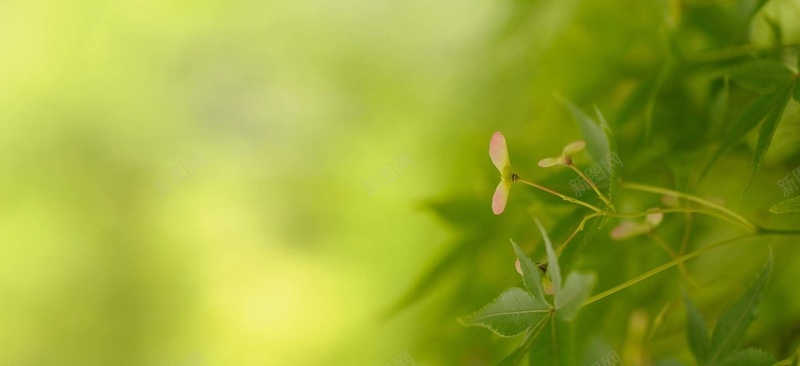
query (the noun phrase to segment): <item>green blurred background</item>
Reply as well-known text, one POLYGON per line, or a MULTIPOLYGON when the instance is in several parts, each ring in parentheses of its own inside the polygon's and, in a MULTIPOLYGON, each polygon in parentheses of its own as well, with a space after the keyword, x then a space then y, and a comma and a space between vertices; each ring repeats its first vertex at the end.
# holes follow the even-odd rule
MULTIPOLYGON (((448 116, 480 48, 474 44, 499 15, 491 2, 453 3, 348 1, 198 1, 0 1, 0 188, 0 365, 172 365, 196 351, 211 365, 379 365, 410 349, 415 323, 406 321, 380 322, 381 314, 417 276, 446 232, 418 210, 422 199, 446 190, 459 167, 446 164, 456 156, 464 134, 448 116), (375 176, 399 155, 413 162, 398 176, 375 176)), ((460 163, 482 169, 487 161, 482 153, 479 161, 460 163)))
MULTIPOLYGON (((669 52, 664 33, 682 21, 674 1, 323 1, 5 1, 0 2, 0 365, 175 365, 196 352, 210 365, 383 365, 406 351, 419 365, 490 364, 512 344, 479 330, 460 327, 454 320, 514 283, 513 258, 506 239, 514 234, 530 250, 537 235, 523 206, 537 206, 536 194, 515 188, 507 216, 494 217, 488 207, 497 177, 487 155, 489 136, 498 129, 507 135, 514 164, 531 173, 535 162, 581 135, 551 94, 558 92, 588 106, 597 104, 613 117, 639 83, 657 74, 669 52), (385 316, 453 243, 466 240, 493 251, 475 250, 454 269, 465 275, 440 281, 408 309, 385 316), (466 276, 479 286, 459 299, 466 276), (484 261, 486 253, 501 253, 484 261)), ((797 130, 790 130, 771 151, 772 172, 755 184, 761 194, 737 204, 763 209, 781 197, 773 181, 799 162, 797 130)), ((648 165, 649 159, 676 150, 685 128, 666 124, 656 153, 639 153, 638 123, 620 125, 623 157, 641 175, 654 177, 662 166, 648 165)), ((800 8, 797 1, 775 0, 762 11, 781 21, 785 43, 800 42, 800 8)), ((769 45, 769 26, 760 18, 744 28, 748 36, 737 40, 769 45)), ((687 47, 702 51, 729 42, 688 35, 687 47)), ((604 288, 638 272, 638 267, 599 283, 604 288)), ((786 130, 798 126, 796 105, 786 112, 786 130)), ((781 303, 798 320, 800 298, 781 303)), ((726 5, 733 2, 693 1, 683 8, 726 5)), ((717 193, 737 197, 742 186, 732 184, 717 193)), ((744 152, 727 164, 747 164, 744 152)), ((696 106, 706 99, 688 94, 696 106)), ((774 225, 794 223, 790 217, 774 225)))

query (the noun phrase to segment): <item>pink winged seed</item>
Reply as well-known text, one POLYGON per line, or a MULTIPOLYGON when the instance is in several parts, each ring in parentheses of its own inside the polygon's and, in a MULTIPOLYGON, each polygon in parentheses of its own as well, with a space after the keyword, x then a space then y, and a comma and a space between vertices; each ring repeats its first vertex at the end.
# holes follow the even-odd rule
POLYGON ((638 235, 643 232, 643 225, 635 222, 626 221, 619 224, 611 231, 610 236, 612 240, 618 241, 627 239, 638 235))
POLYGON ((511 184, 503 179, 498 185, 492 199, 492 209, 494 214, 497 215, 501 214, 504 211, 508 197, 511 184))
POLYGON ((509 159, 507 147, 505 139, 502 133, 498 132, 495 132, 492 137, 490 143, 490 147, 489 152, 491 159, 493 163, 500 172, 503 173, 505 168, 509 165, 509 159))

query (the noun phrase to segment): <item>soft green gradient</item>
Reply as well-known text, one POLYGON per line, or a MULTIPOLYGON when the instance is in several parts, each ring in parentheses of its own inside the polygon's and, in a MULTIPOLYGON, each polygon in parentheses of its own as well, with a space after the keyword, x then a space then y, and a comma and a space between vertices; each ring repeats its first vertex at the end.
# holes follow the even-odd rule
MULTIPOLYGON (((536 168, 538 159, 554 155, 581 134, 553 94, 564 95, 584 107, 597 104, 613 122, 628 178, 680 186, 665 157, 702 143, 717 130, 693 119, 708 102, 709 75, 690 75, 685 85, 663 87, 665 103, 655 110, 655 139, 641 142, 642 117, 614 121, 635 89, 658 73, 668 54, 664 32, 677 21, 669 2, 622 1, 344 1, 19 1, 0 1, 0 365, 174 365, 196 351, 210 365, 383 365, 407 351, 419 365, 492 364, 515 343, 480 329, 464 328, 454 321, 518 282, 509 236, 530 254, 541 248, 529 213, 540 213, 549 229, 569 214, 560 201, 515 184, 504 216, 492 216, 489 201, 500 176, 488 160, 488 139, 496 130, 506 133, 514 171, 532 180, 545 181, 568 193, 566 176, 536 168), (385 316, 431 265, 459 244, 472 248, 409 308, 390 317, 385 316), (400 155, 413 161, 396 176, 383 176, 400 155), (183 164, 191 173, 175 183, 183 164)), ((694 191, 721 200, 771 227, 796 227, 796 218, 761 215, 781 197, 774 181, 798 165, 797 106, 790 104, 760 176, 745 199, 740 196, 750 156, 737 150, 721 162, 694 191)), ((681 284, 673 272, 587 309, 592 349, 638 350, 624 338, 632 310, 653 317, 681 284)), ((753 326, 762 343, 773 344, 792 330, 780 325, 800 319, 800 300, 794 292, 798 263, 788 239, 776 239, 775 292, 764 300, 764 322, 753 326)), ((598 290, 608 288, 667 260, 649 241, 590 245, 581 266, 599 274, 598 290)), ((707 312, 716 296, 727 298, 761 265, 763 246, 703 258, 692 270, 716 284, 698 304, 707 312)), ((800 8, 795 0, 774 1, 764 10, 784 25, 784 43, 800 42, 800 8)), ((662 357, 685 345, 677 319, 672 315, 650 350, 662 357)), ((693 248, 731 233, 701 219, 693 248)), ((686 34, 686 52, 695 57, 721 44, 686 34)), ((758 17, 748 40, 762 47, 772 41, 766 24, 758 17)), ((645 209, 658 200, 619 201, 620 209, 645 209)), ((680 236, 680 222, 666 221, 668 240, 680 236)))
POLYGON ((380 365, 410 348, 414 323, 402 318, 380 323, 380 315, 408 287, 446 233, 418 209, 422 200, 444 190, 442 176, 453 174, 441 153, 457 138, 443 122, 477 50, 474 43, 499 12, 487 1, 454 2, 202 1, 4 1, 0 9, 0 208, 0 365, 173 365, 196 350, 212 365, 380 365), (396 156, 405 153, 416 164, 371 196, 362 183, 396 156), (174 184, 169 170, 196 151, 206 164, 182 184, 174 184))

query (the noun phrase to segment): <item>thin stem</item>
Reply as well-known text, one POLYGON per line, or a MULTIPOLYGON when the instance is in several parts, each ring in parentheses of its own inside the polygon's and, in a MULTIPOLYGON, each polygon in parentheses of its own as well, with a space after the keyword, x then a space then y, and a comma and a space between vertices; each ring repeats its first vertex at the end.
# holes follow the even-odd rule
POLYGON ((757 237, 759 235, 748 235, 734 238, 712 244, 674 259, 641 275, 636 277, 610 289, 602 292, 589 298, 583 302, 582 306, 585 306, 597 301, 640 282, 661 272, 685 261, 717 248, 745 239, 757 237))
POLYGON ((673 190, 636 183, 631 183, 625 182, 621 184, 623 189, 627 189, 640 191, 659 194, 669 195, 695 202, 720 211, 738 220, 747 226, 751 232, 758 232, 760 228, 740 215, 718 204, 696 196, 673 190))
POLYGON ((576 229, 564 243, 557 249, 556 254, 559 255, 561 254, 567 245, 576 236, 578 232, 582 231, 586 222, 591 218, 607 214, 603 212, 596 212, 589 215, 584 216, 584 217, 579 225, 576 229))
MULTIPOLYGON (((656 209, 642 212, 626 213, 610 213, 605 211, 597 212, 586 216, 585 215, 580 224, 565 242, 557 249, 556 253, 560 255, 568 244, 573 240, 577 233, 583 230, 586 222, 593 217, 604 216, 622 218, 631 218, 645 216, 655 213, 672 213, 683 212, 688 214, 695 213, 705 214, 716 217, 732 224, 741 226, 750 232, 750 227, 744 225, 740 222, 712 211, 700 209, 684 208, 676 208, 674 209, 656 209)), ((688 238, 685 234, 680 253, 682 255, 685 250, 685 244, 688 238)), ((786 232, 774 230, 768 231, 769 232, 777 234, 785 234, 786 232)), ((800 234, 800 230, 795 233, 800 234)))
POLYGON ((678 302, 675 299, 666 303, 659 312, 654 318, 650 327, 650 329, 646 338, 647 341, 651 341, 655 334, 659 329, 666 315, 667 311, 678 302))
POLYGON ((538 336, 542 329, 546 326, 548 318, 552 317, 553 313, 551 312, 550 316, 544 317, 540 322, 535 325, 535 330, 531 339, 531 341, 535 340, 538 336))
POLYGON ((610 217, 631 218, 645 216, 655 213, 674 213, 678 212, 685 213, 699 213, 713 216, 730 223, 738 225, 752 233, 756 232, 752 228, 737 220, 733 220, 732 218, 721 215, 714 211, 700 209, 684 208, 671 208, 669 209, 655 209, 647 211, 631 213, 625 213, 609 214, 610 217))
POLYGON ((656 233, 652 232, 648 234, 650 235, 650 237, 657 242, 662 249, 673 259, 677 258, 678 254, 661 238, 656 233))
POLYGON ((580 176, 595 192, 598 196, 606 205, 612 212, 616 212, 616 209, 613 204, 598 188, 591 179, 590 179, 575 165, 571 163, 567 165, 580 176))
MULTIPOLYGON (((684 254, 686 252, 691 234, 691 230, 693 223, 694 216, 693 213, 687 212, 686 216, 687 218, 686 224, 684 228, 684 234, 681 240, 680 248, 678 254, 679 256, 684 254)), ((688 270, 686 270, 685 263, 681 263, 679 267, 681 270, 687 273, 687 280, 694 285, 695 288, 699 288, 699 284, 694 280, 690 280, 688 277, 688 270)), ((690 202, 685 202, 687 208, 691 209, 690 202)))
POLYGON ((679 255, 683 255, 685 253, 690 238, 694 215, 687 211, 687 220, 679 252, 679 255))
POLYGON ((580 200, 570 197, 564 195, 558 192, 535 183, 517 177, 515 181, 523 183, 557 196, 564 200, 581 205, 590 209, 596 212, 606 212, 590 204, 580 200))
MULTIPOLYGON (((655 240, 662 248, 673 260, 679 257, 682 253, 680 254, 676 253, 661 237, 654 232, 650 233, 651 238, 655 240)), ((692 287, 696 288, 700 287, 699 283, 693 278, 686 268, 684 263, 679 263, 678 268, 681 273, 686 279, 686 280, 692 287)))

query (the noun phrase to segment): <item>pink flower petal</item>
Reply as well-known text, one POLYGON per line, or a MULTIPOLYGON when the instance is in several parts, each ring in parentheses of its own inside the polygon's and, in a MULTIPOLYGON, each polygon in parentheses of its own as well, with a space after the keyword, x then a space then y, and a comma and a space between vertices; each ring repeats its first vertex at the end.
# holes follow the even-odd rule
POLYGON ((492 137, 490 141, 490 147, 489 152, 492 162, 501 173, 502 174, 506 174, 506 171, 510 164, 506 142, 503 134, 499 132, 495 132, 492 137))
POLYGON ((492 209, 494 214, 497 215, 501 214, 504 210, 506 205, 511 185, 511 182, 506 180, 501 180, 497 187, 492 200, 492 209))

